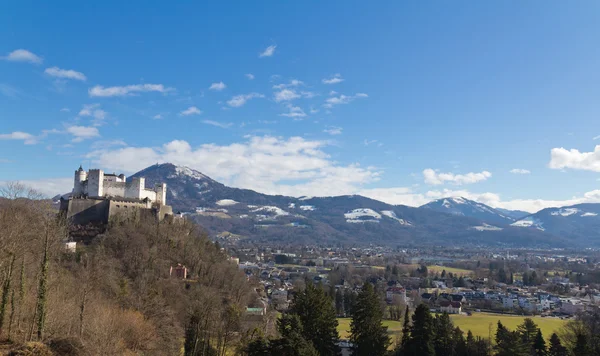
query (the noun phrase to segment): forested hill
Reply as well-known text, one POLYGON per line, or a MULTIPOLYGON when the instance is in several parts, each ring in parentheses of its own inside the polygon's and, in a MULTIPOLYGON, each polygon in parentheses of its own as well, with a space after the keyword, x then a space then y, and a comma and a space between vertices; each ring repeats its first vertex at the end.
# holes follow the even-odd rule
MULTIPOLYGON (((0 263, 2 284, 0 310, 0 340, 12 340, 1 349, 21 350, 19 355, 180 355, 190 322, 202 323, 201 332, 192 334, 193 340, 210 350, 235 349, 240 338, 233 339, 231 334, 241 335, 246 329, 240 327, 246 306, 252 306, 257 302, 250 283, 234 263, 193 224, 188 222, 158 224, 153 220, 112 224, 105 233, 96 237, 89 245, 78 244, 76 252, 65 252, 66 226, 48 202, 25 199, 11 200, 0 200, 0 263), (179 264, 187 268, 187 280, 169 274, 171 269, 179 264)), ((210 355, 224 355, 216 352, 210 355)))

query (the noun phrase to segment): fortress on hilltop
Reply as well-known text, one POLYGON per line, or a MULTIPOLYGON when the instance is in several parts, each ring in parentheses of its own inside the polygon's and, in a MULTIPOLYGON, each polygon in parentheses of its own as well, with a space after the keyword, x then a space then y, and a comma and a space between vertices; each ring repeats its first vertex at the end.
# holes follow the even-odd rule
POLYGON ((99 169, 91 169, 87 172, 80 166, 74 175, 74 184, 71 196, 67 199, 61 199, 60 207, 67 217, 73 224, 82 225, 89 223, 107 223, 109 219, 117 215, 127 218, 137 216, 141 214, 152 214, 160 220, 173 215, 171 206, 166 205, 166 196, 167 188, 165 183, 156 184, 153 188, 145 188, 145 177, 135 177, 128 181, 124 175, 108 174, 99 169))

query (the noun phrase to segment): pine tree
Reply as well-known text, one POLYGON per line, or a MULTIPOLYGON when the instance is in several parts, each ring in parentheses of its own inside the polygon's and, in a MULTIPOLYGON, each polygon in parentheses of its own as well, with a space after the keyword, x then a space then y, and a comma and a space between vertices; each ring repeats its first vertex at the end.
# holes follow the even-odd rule
POLYGON ((339 351, 337 344, 339 337, 337 330, 338 323, 336 317, 336 313, 333 302, 329 296, 321 289, 308 282, 304 291, 297 293, 290 308, 290 314, 294 314, 298 316, 303 326, 303 330, 302 335, 306 340, 311 342, 320 355, 326 356, 331 355, 337 355, 339 351))
POLYGON ((499 320, 498 322, 496 337, 496 341, 495 350, 497 356, 526 356, 530 355, 530 348, 528 344, 523 343, 520 333, 516 332, 512 332, 505 327, 503 325, 499 320))
POLYGON ((453 326, 448 314, 444 313, 437 316, 434 320, 434 340, 433 342, 436 355, 452 355, 454 347, 453 338, 453 326))
POLYGON ((591 356, 590 348, 588 344, 587 336, 586 335, 582 333, 578 333, 576 336, 576 341, 575 345, 573 349, 573 354, 577 356, 591 356))
POLYGON ((410 336, 405 354, 413 356, 435 356, 435 351, 433 342, 434 334, 434 322, 428 307, 424 304, 420 304, 416 309, 412 317, 412 324, 410 336))
POLYGON ((535 356, 546 356, 547 354, 546 344, 541 331, 542 330, 538 329, 533 345, 533 348, 535 352, 535 356))
POLYGON ((294 356, 319 356, 319 354, 311 342, 307 340, 302 336, 303 332, 303 327, 299 317, 296 315, 285 315, 277 321, 278 328, 281 338, 272 342, 270 353, 271 355, 294 356))
POLYGON ((464 337, 464 333, 462 331, 459 327, 455 327, 453 331, 452 339, 453 343, 453 355, 458 356, 468 356, 466 342, 464 337))
POLYGON ((537 326, 533 320, 529 318, 525 318, 522 324, 517 326, 517 332, 520 336, 523 343, 528 346, 531 351, 534 350, 534 342, 535 344, 537 334, 539 330, 537 326))
POLYGON ((370 283, 365 283, 361 291, 358 295, 354 308, 351 324, 350 326, 351 332, 350 340, 354 346, 353 355, 360 356, 384 356, 387 352, 387 348, 390 344, 390 339, 387 333, 387 327, 382 326, 383 313, 381 309, 378 297, 370 283))
POLYGON ((406 309, 404 316, 404 321, 402 331, 402 338, 400 350, 407 350, 407 346, 410 339, 410 318, 409 320, 410 315, 410 311, 408 306, 407 304, 406 309))
POLYGON ((551 334, 550 342, 550 346, 548 352, 548 356, 566 356, 568 355, 567 350, 561 343, 560 339, 556 333, 551 334))

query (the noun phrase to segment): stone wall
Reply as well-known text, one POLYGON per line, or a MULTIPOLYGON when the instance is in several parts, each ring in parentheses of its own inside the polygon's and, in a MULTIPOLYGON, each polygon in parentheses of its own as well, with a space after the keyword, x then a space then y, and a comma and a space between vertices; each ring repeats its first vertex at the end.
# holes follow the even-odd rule
POLYGON ((94 222, 106 222, 108 219, 108 204, 107 200, 101 199, 95 199, 72 199, 67 201, 67 217, 74 225, 85 225, 94 222))

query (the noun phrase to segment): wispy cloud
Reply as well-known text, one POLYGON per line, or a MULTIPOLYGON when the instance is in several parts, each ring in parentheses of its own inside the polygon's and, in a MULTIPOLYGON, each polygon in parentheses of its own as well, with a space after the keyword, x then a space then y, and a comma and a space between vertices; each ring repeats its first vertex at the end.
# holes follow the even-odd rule
POLYGON ((39 64, 43 62, 42 58, 27 50, 23 49, 18 49, 11 52, 7 55, 0 58, 7 61, 18 62, 26 62, 35 64, 39 64))
POLYGON ((464 174, 443 173, 439 173, 432 169, 425 169, 423 172, 424 179, 427 184, 434 185, 439 185, 443 184, 447 182, 457 185, 470 184, 475 183, 486 180, 493 175, 488 171, 484 171, 477 173, 472 172, 464 174))
POLYGON ((510 173, 515 174, 529 174, 532 172, 528 171, 530 170, 524 169, 515 168, 510 170, 510 173))
POLYGON ((20 90, 10 85, 6 84, 0 83, 0 94, 10 98, 16 98, 21 94, 20 90))
POLYGON ((282 89, 291 87, 295 87, 299 86, 304 85, 304 82, 296 79, 292 79, 289 83, 284 83, 278 84, 273 86, 273 89, 282 89))
POLYGON ((212 84, 209 88, 209 90, 220 91, 224 90, 226 87, 226 85, 222 82, 215 82, 217 83, 212 83, 212 84))
POLYGON ((252 74, 250 73, 246 73, 248 74, 245 74, 246 78, 250 80, 254 80, 255 78, 256 77, 252 74))
POLYGON ((593 141, 594 140, 600 139, 600 135, 593 137, 593 141))
POLYGON ((286 101, 290 101, 301 97, 301 95, 290 89, 283 89, 279 91, 274 93, 274 100, 277 102, 286 101))
POLYGON ((233 124, 234 123, 223 123, 211 120, 203 120, 202 123, 226 129, 230 128, 233 124))
POLYGON ((63 108, 62 109, 61 107, 60 112, 70 112, 70 109, 65 107, 63 108))
POLYGON ((255 98, 264 98, 264 95, 257 93, 250 93, 248 94, 243 94, 232 97, 231 99, 227 101, 227 105, 231 107, 240 107, 246 104, 247 101, 252 99, 255 98))
POLYGON ((341 135, 344 128, 332 126, 323 130, 323 132, 327 133, 331 135, 341 135))
POLYGON ((367 98, 368 96, 367 94, 363 93, 357 93, 357 94, 349 96, 341 94, 340 96, 328 98, 323 106, 327 108, 331 108, 336 105, 345 104, 347 104, 358 98, 367 98))
POLYGON ((72 142, 81 142, 84 140, 100 136, 99 132, 97 128, 92 126, 81 126, 73 125, 75 126, 70 126, 65 129, 70 134, 74 136, 72 142))
POLYGON ((30 145, 35 144, 38 142, 37 137, 31 134, 24 132, 17 131, 12 133, 4 134, 0 134, 0 140, 20 140, 24 142, 25 144, 30 145))
POLYGON ((181 117, 182 116, 198 115, 202 114, 202 111, 195 106, 192 106, 188 108, 180 113, 181 117))
POLYGON ((280 116, 290 117, 296 119, 300 119, 306 117, 307 115, 300 107, 291 105, 292 104, 288 104, 287 107, 289 110, 289 112, 280 114, 280 116))
POLYGON ((268 47, 267 47, 263 52, 259 53, 259 58, 266 57, 272 57, 275 52, 277 46, 276 45, 272 45, 268 47))
POLYGON ((8 159, 6 159, 0 158, 0 163, 12 163, 12 161, 8 159))
POLYGON ((93 117, 93 126, 99 126, 103 125, 105 120, 107 116, 107 112, 101 109, 99 104, 85 104, 78 114, 79 117, 93 117))
POLYGON ((336 74, 335 74, 331 77, 322 79, 322 83, 325 84, 336 84, 344 81, 344 79, 340 76, 342 75, 338 73, 336 74))
POLYGON ((89 97, 103 97, 126 96, 133 95, 137 93, 146 92, 152 92, 167 93, 175 90, 174 88, 166 87, 162 84, 138 84, 134 85, 105 87, 99 85, 89 89, 89 97))
POLYGON ((162 119, 163 117, 161 114, 157 114, 153 116, 153 119, 158 120, 158 119, 162 119))
POLYGON ((82 81, 86 81, 86 77, 83 73, 75 71, 76 70, 69 70, 61 69, 57 67, 52 67, 45 70, 45 74, 46 74, 50 76, 60 78, 77 80, 82 81))

